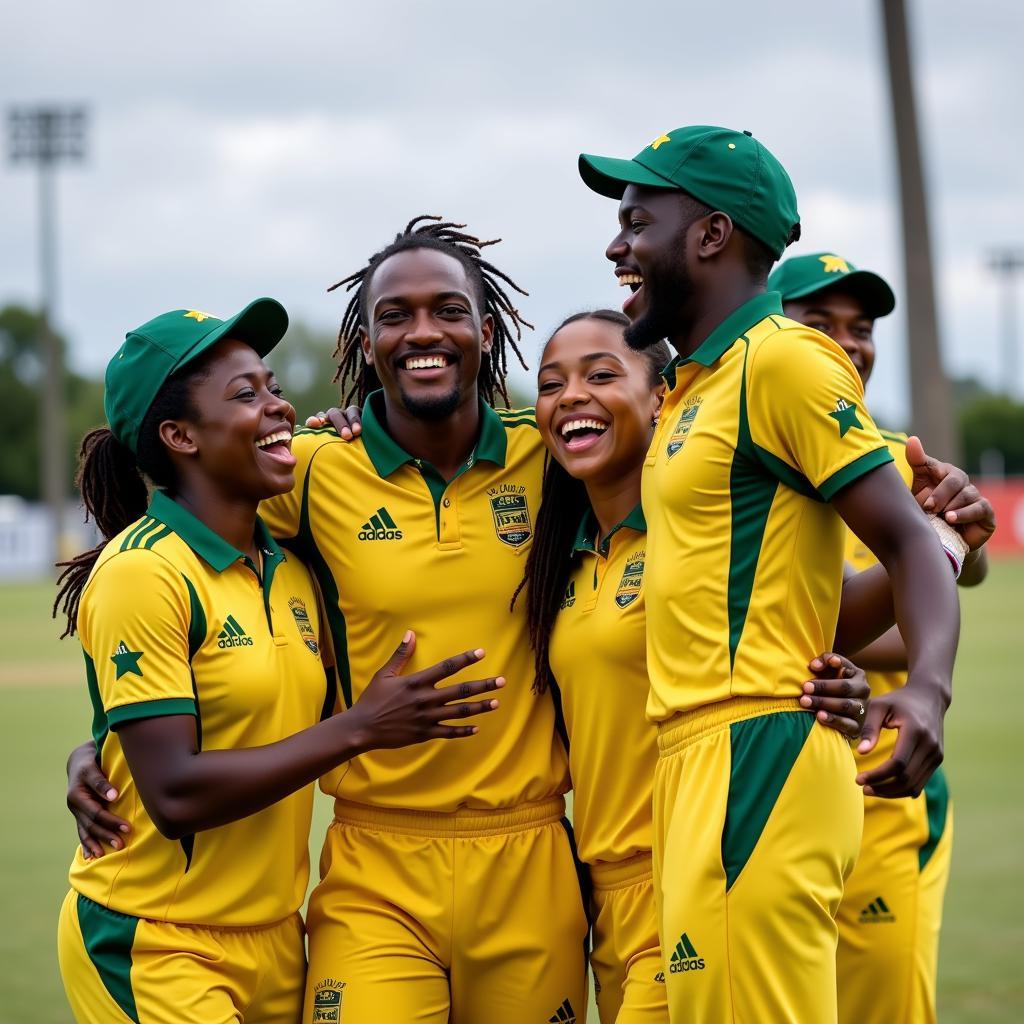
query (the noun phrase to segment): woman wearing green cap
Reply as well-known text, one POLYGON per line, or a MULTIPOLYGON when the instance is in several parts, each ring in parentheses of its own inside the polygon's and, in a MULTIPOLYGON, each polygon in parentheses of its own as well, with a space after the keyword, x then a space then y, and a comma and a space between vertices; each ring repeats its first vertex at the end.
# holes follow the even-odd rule
POLYGON ((336 688, 315 586, 301 561, 277 547, 257 515, 259 501, 293 488, 293 411, 262 359, 286 333, 288 315, 276 301, 260 298, 227 322, 193 309, 165 313, 132 332, 107 367, 105 409, 109 425, 85 435, 79 479, 84 503, 106 541, 68 563, 61 578, 67 633, 80 632, 94 714, 93 733, 101 767, 117 793, 113 808, 128 824, 103 857, 94 841, 77 852, 59 924, 59 960, 68 997, 78 1022, 293 1022, 300 1017, 305 967, 301 906, 308 880, 307 846, 314 779, 363 751, 474 734, 476 728, 441 723, 493 710, 495 700, 450 702, 496 689, 500 677, 438 689, 435 683, 481 658, 482 650, 465 652, 422 672, 399 676, 416 643, 411 630, 348 713, 334 715, 336 688), (146 478, 157 488, 148 501, 146 478))

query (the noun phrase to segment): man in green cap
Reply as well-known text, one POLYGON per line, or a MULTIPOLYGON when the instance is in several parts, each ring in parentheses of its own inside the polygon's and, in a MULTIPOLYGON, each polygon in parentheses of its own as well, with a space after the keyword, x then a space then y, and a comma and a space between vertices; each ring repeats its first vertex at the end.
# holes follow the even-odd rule
MULTIPOLYGON (((864 834, 856 868, 847 881, 837 920, 839 927, 838 976, 840 1021, 844 1024, 887 1024, 900 1019, 928 1024, 936 1020, 935 992, 939 934, 951 854, 952 816, 945 774, 940 766, 924 786, 923 799, 865 797, 864 834)), ((865 386, 875 361, 874 323, 895 309, 894 293, 883 278, 833 253, 821 252, 787 259, 769 276, 768 287, 780 293, 786 315, 832 338, 846 351, 865 386)), ((984 544, 996 527, 991 505, 970 485, 955 506, 944 506, 972 548, 957 579, 961 586, 979 584, 987 572, 984 544)), ((869 677, 873 696, 890 693, 906 685, 906 652, 896 629, 857 656, 860 665, 874 670, 869 677)), ((932 464, 917 439, 882 430, 895 464, 909 487, 916 476, 927 478, 932 464)), ((848 531, 845 562, 858 572, 876 563, 872 552, 848 531)), ((887 733, 871 753, 860 759, 859 767, 866 771, 892 756, 893 740, 887 733)))
POLYGON ((942 718, 948 705, 959 621, 955 588, 941 547, 892 463, 892 456, 863 405, 863 388, 846 355, 829 339, 784 317, 778 296, 764 291, 770 268, 800 231, 794 188, 779 161, 748 133, 694 125, 660 135, 631 161, 581 155, 580 172, 591 189, 619 200, 620 230, 605 253, 631 294, 623 308, 632 321, 626 340, 639 350, 666 336, 679 354, 664 371, 669 388, 644 470, 643 503, 648 525, 648 715, 658 726, 660 755, 654 787, 656 893, 671 1021, 836 1021, 835 916, 860 844, 863 806, 849 747, 802 710, 799 700, 809 661, 833 643, 842 583, 844 520, 888 569, 910 660, 908 684, 871 704, 860 749, 873 748, 881 726, 900 729, 894 755, 860 780, 879 796, 919 792, 942 757, 942 718))

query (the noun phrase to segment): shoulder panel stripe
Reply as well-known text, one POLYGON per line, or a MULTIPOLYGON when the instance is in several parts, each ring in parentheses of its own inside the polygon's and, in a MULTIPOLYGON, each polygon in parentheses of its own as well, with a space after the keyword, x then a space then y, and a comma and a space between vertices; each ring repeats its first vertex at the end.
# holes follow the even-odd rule
POLYGON ((150 535, 144 542, 145 549, 150 550, 160 541, 164 539, 173 532, 169 527, 165 526, 162 530, 150 535))
POLYGON ((135 538, 144 530, 154 522, 150 517, 145 516, 136 527, 133 528, 125 537, 121 545, 119 550, 123 551, 127 550, 135 538))
POLYGON ((879 432, 883 438, 888 441, 892 441, 900 444, 906 447, 908 440, 908 436, 901 433, 891 432, 879 429, 879 432))

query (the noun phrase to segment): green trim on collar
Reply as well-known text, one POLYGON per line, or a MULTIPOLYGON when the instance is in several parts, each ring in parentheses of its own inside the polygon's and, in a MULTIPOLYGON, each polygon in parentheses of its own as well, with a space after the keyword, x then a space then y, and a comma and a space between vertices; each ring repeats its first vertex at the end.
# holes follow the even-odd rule
MULTIPOLYGON (((362 410, 362 437, 365 450, 379 476, 384 479, 392 474, 403 465, 414 462, 419 469, 428 464, 425 460, 417 460, 403 449, 387 432, 384 426, 383 391, 379 389, 367 397, 362 410)), ((475 461, 487 461, 501 467, 505 466, 507 451, 507 438, 503 421, 495 410, 481 400, 480 405, 480 433, 475 449, 465 464, 468 470, 475 461)))
MULTIPOLYGON (((217 534, 188 510, 173 500, 166 492, 159 490, 154 493, 147 515, 174 531, 191 549, 219 573, 235 562, 241 560, 255 571, 250 559, 217 534)), ((261 519, 257 515, 255 538, 258 545, 267 557, 265 561, 265 574, 267 583, 272 579, 273 573, 285 556, 261 519)))
POLYGON ((611 539, 621 528, 628 528, 640 533, 646 533, 647 526, 642 507, 639 503, 622 521, 612 528, 603 539, 599 549, 595 549, 592 540, 596 534, 598 524, 591 508, 587 510, 581 520, 572 549, 573 554, 580 552, 594 553, 607 556, 610 546, 611 539))
POLYGON ((691 356, 685 358, 678 356, 672 360, 664 370, 663 375, 671 388, 675 386, 676 367, 689 362, 695 362, 708 368, 715 362, 752 327, 770 315, 783 315, 779 292, 764 292, 749 300, 735 310, 711 332, 691 356))

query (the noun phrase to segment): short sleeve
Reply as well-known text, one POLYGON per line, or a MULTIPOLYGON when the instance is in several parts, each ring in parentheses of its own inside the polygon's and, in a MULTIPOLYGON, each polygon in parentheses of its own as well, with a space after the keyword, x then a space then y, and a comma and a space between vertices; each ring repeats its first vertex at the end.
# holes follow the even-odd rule
POLYGON ((158 553, 145 550, 130 550, 116 554, 98 568, 83 595, 79 630, 87 659, 92 665, 102 705, 112 730, 129 720, 175 714, 197 714, 189 656, 189 633, 192 617, 192 603, 186 581, 179 571, 158 553))
POLYGON ((893 460, 888 448, 864 404, 863 386, 852 364, 842 349, 828 338, 808 329, 796 327, 775 333, 760 344, 749 360, 746 387, 747 415, 751 439, 770 467, 775 461, 805 480, 825 501, 831 500, 838 491, 869 471, 893 460))

